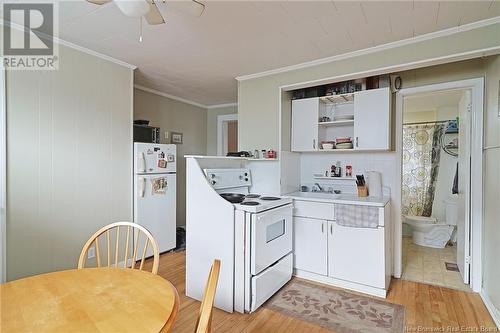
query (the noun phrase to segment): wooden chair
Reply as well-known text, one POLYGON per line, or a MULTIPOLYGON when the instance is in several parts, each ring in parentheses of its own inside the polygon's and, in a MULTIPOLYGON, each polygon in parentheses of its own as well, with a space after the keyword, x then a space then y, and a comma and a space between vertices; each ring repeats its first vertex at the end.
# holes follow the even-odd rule
POLYGON ((107 246, 107 267, 126 268, 134 269, 137 260, 141 260, 138 269, 142 271, 144 263, 147 249, 151 243, 154 258, 152 270, 152 274, 157 274, 159 263, 159 252, 157 243, 149 231, 139 224, 128 222, 117 222, 105 226, 98 230, 85 244, 81 252, 78 263, 78 269, 84 268, 89 248, 94 244, 97 263, 97 267, 101 267, 102 261, 101 261, 99 237, 105 235, 107 246), (126 231, 126 239, 124 245, 125 248, 123 261, 119 261, 119 257, 120 245, 120 228, 126 231), (112 259, 112 244, 111 240, 112 229, 116 229, 115 235, 114 254, 114 264, 111 263, 112 259), (142 249, 142 256, 137 258, 139 244, 141 239, 141 234, 144 234, 143 239, 144 245, 142 249), (130 245, 133 245, 133 252, 129 251, 130 245))
POLYGON ((204 293, 196 325, 195 333, 207 333, 211 332, 212 312, 213 306, 216 290, 220 269, 220 260, 215 259, 211 268, 204 293))

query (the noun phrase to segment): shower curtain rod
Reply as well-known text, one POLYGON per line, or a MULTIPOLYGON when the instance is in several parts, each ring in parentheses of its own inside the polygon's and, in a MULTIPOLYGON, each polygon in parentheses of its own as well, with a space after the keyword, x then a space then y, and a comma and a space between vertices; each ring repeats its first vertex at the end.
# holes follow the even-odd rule
POLYGON ((450 121, 454 121, 457 119, 450 119, 450 120, 432 121, 419 122, 407 123, 402 124, 405 125, 410 125, 427 124, 433 124, 446 123, 450 121))

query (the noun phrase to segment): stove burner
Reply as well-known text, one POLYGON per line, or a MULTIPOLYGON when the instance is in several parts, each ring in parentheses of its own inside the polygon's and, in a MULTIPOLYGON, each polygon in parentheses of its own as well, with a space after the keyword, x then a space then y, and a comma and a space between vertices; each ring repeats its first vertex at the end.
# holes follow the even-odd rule
POLYGON ((261 196, 258 194, 250 194, 246 195, 246 198, 258 198, 261 196))
POLYGON ((280 200, 280 198, 278 197, 262 197, 259 199, 266 201, 273 201, 280 200))
POLYGON ((242 205, 251 206, 255 206, 260 205, 260 203, 253 201, 248 201, 241 203, 242 205))

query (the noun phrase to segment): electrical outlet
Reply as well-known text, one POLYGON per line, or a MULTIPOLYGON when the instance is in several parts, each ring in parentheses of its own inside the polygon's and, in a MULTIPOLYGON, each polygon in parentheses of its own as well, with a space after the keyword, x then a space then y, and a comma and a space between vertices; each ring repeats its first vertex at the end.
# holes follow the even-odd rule
POLYGON ((170 132, 166 131, 164 133, 164 139, 168 140, 169 138, 169 133, 170 132))
POLYGON ((93 246, 89 248, 87 254, 88 259, 94 258, 95 256, 95 247, 93 246))

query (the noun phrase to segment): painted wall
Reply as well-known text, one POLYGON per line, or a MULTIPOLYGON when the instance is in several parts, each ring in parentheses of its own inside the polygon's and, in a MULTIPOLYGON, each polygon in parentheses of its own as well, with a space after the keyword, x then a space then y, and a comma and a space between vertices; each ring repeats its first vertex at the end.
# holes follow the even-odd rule
POLYGON ((110 62, 60 45, 59 71, 8 71, 6 80, 7 98, 7 274, 8 280, 50 271, 75 268, 82 246, 97 229, 114 221, 132 221, 132 96, 133 74, 131 69, 110 62))
MULTIPOLYGON (((500 266, 498 256, 500 253, 500 208, 498 196, 498 190, 500 187, 500 148, 488 149, 484 152, 484 220, 483 224, 484 230, 483 259, 483 288, 487 297, 488 297, 496 311, 496 323, 500 328, 500 285, 499 281, 500 273, 500 266)), ((485 100, 486 110, 484 121, 485 127, 485 132, 484 139, 485 147, 500 145, 500 111, 499 100, 500 60, 500 56, 495 57, 491 57, 486 60, 486 96, 485 100)), ((476 170, 472 172, 480 172, 476 170)))
POLYGON ((237 105, 232 105, 234 106, 229 106, 217 108, 211 108, 207 110, 207 131, 206 129, 207 134, 206 141, 207 145, 206 150, 206 155, 213 156, 217 155, 217 116, 221 115, 236 114, 238 113, 238 109, 237 105))
MULTIPOLYGON (((452 54, 467 52, 474 50, 492 47, 497 47, 500 43, 499 24, 493 25, 437 38, 382 51, 327 63, 310 67, 238 82, 239 126, 239 149, 244 150, 251 150, 255 147, 269 147, 279 151, 279 103, 279 87, 315 80, 323 79, 378 69, 382 72, 390 72, 390 67, 400 64, 412 63, 418 68, 418 62, 428 59, 433 59, 452 54)), ((456 74, 452 73, 440 73, 451 77, 455 75, 459 76, 463 70, 458 69, 456 74)))
POLYGON ((151 121, 151 125, 161 127, 161 143, 171 143, 165 138, 164 131, 172 132, 171 131, 183 133, 183 144, 177 145, 177 226, 185 226, 186 171, 186 163, 184 155, 206 155, 207 147, 207 114, 206 109, 181 102, 155 94, 136 89, 134 91, 134 119, 146 119, 151 121))

